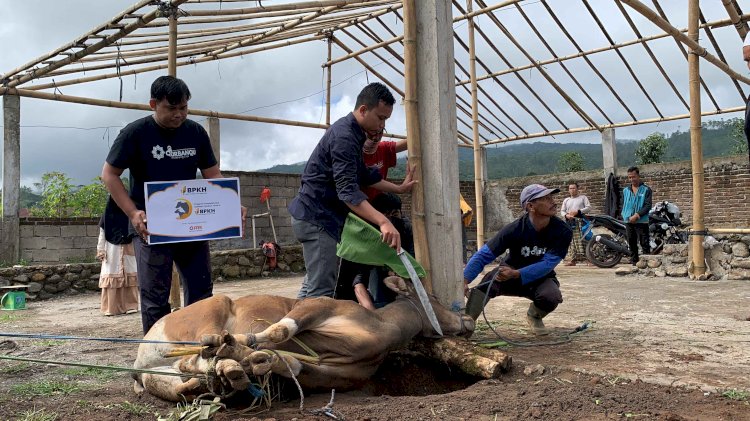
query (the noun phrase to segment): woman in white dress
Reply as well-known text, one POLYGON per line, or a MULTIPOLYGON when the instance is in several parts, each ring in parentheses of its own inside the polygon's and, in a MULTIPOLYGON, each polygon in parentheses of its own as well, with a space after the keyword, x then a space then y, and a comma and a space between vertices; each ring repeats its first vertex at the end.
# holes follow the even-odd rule
POLYGON ((106 240, 104 231, 100 226, 96 257, 102 262, 99 283, 101 291, 101 312, 106 316, 122 314, 130 314, 138 312, 139 304, 139 294, 136 270, 136 262, 132 242, 124 244, 112 244, 106 240))

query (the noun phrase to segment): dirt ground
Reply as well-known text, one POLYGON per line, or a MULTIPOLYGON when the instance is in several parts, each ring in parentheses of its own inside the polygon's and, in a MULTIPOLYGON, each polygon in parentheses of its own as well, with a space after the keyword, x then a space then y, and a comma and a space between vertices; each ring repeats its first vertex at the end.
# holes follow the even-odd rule
MULTIPOLYGON (((563 344, 531 347, 515 346, 504 348, 513 358, 513 369, 500 379, 478 381, 462 378, 447 368, 404 353, 389 359, 365 390, 335 393, 334 408, 340 420, 515 420, 520 419, 569 420, 650 419, 657 420, 750 420, 750 281, 698 282, 675 278, 616 277, 614 271, 582 266, 558 269, 565 302, 544 321, 556 334, 544 340, 557 340, 586 321, 594 322, 592 327, 563 344)), ((147 395, 135 396, 129 374, 41 363, 28 363, 0 360, 0 419, 48 420, 55 419, 118 420, 156 419, 156 414, 167 415, 175 406, 147 395)), ((91 294, 30 303, 26 311, 0 312, 0 332, 31 333, 113 338, 140 338, 140 315, 105 317, 98 312, 98 296, 91 294)), ((128 367, 133 361, 138 345, 52 339, 0 338, 0 353, 8 356, 128 367)), ((329 403, 330 394, 306 395, 302 414, 297 395, 258 415, 234 409, 217 413, 216 420, 316 419, 325 421, 335 418, 309 413, 329 403)), ((525 344, 537 340, 528 333, 522 320, 529 302, 521 298, 500 297, 487 304, 487 316, 501 335, 525 344)), ((295 297, 301 277, 255 279, 217 284, 214 292, 235 296, 264 293, 295 297)), ((481 327, 474 338, 497 340, 489 330, 481 327)))

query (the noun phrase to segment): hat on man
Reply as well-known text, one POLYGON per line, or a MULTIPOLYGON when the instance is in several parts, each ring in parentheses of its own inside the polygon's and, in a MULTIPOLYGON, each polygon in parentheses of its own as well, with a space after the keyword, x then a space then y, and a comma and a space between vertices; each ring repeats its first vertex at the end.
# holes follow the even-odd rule
POLYGON ((522 191, 520 197, 520 201, 522 209, 526 211, 526 204, 533 200, 552 194, 561 192, 558 188, 550 189, 540 184, 532 184, 525 187, 522 191))

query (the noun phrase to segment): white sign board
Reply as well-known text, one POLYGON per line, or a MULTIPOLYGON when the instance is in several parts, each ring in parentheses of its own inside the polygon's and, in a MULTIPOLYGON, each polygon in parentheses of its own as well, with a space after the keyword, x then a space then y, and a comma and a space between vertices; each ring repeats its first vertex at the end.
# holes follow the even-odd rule
POLYGON ((144 182, 147 225, 149 233, 148 244, 154 244, 223 239, 241 237, 242 229, 239 178, 223 178, 160 182, 144 182))

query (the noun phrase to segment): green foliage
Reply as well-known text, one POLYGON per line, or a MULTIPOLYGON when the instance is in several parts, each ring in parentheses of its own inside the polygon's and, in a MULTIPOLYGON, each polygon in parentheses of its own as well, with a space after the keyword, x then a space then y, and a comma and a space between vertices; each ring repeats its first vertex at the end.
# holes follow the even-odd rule
POLYGON ((61 371, 64 375, 77 378, 88 377, 101 381, 111 380, 117 377, 118 373, 112 370, 103 369, 94 367, 72 367, 70 368, 66 368, 61 371))
POLYGON ((30 371, 32 367, 30 363, 26 362, 17 362, 19 363, 0 364, 0 374, 14 375, 30 371))
POLYGON ((43 175, 40 183, 35 183, 35 187, 41 192, 41 200, 31 208, 31 215, 39 217, 94 217, 102 214, 106 204, 107 192, 99 176, 94 178, 91 184, 77 188, 71 184, 71 179, 61 172, 50 172, 43 175))
POLYGON ((34 184, 41 193, 42 199, 39 204, 31 209, 31 215, 41 217, 63 217, 67 212, 71 199, 73 187, 70 183, 71 179, 61 172, 50 172, 44 174, 40 183, 34 184))
POLYGON ((750 392, 734 389, 730 389, 723 392, 721 396, 732 400, 743 401, 747 401, 750 396, 750 392))
POLYGON ((668 145, 665 136, 661 133, 656 132, 648 136, 644 139, 640 141, 635 151, 638 164, 646 164, 661 163, 664 156, 668 145))
POLYGON ((108 193, 102 182, 101 177, 96 177, 91 184, 82 187, 73 194, 71 201, 71 215, 77 217, 91 217, 101 215, 104 211, 108 193))
POLYGON ((730 127, 730 136, 732 140, 732 146, 731 150, 733 154, 738 155, 746 155, 748 152, 748 146, 746 138, 744 132, 744 120, 740 118, 734 118, 727 121, 730 127))
POLYGON ((27 410, 21 413, 19 418, 15 419, 18 421, 53 421, 57 420, 59 415, 52 411, 48 411, 43 408, 39 409, 27 410))
POLYGON ((60 381, 50 381, 45 380, 41 381, 34 381, 15 385, 11 387, 11 392, 23 397, 44 396, 48 396, 54 394, 68 394, 79 391, 81 389, 75 384, 70 382, 60 381))
POLYGON ((576 152, 565 152, 560 155, 558 162, 558 168, 560 172, 574 172, 583 171, 585 168, 585 162, 583 157, 580 153, 576 152))

